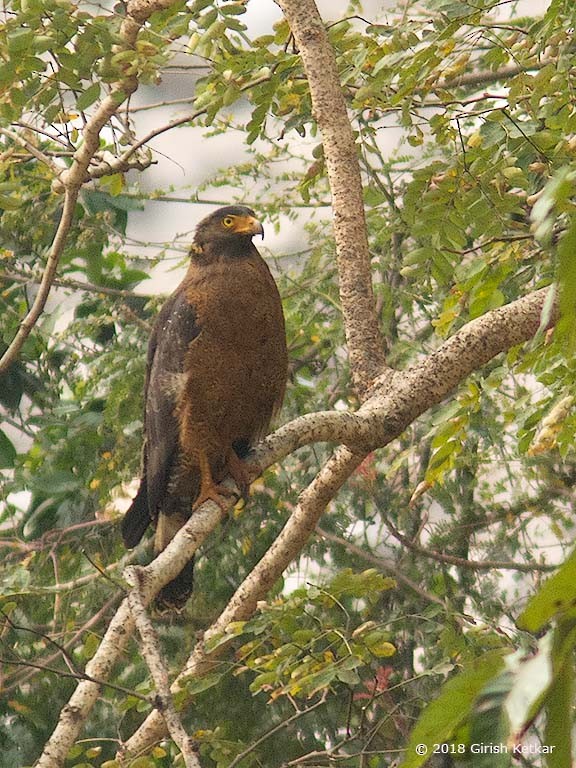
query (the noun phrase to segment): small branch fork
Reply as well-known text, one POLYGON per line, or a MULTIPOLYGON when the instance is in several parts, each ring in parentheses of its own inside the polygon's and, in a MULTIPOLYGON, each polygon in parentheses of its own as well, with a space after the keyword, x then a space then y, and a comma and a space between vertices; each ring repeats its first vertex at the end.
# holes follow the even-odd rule
POLYGON ((195 750, 193 741, 186 732, 174 705, 169 682, 168 672, 160 650, 160 641, 156 630, 147 613, 142 595, 141 583, 146 577, 145 571, 137 566, 131 566, 125 570, 124 576, 132 588, 128 595, 128 602, 133 619, 141 640, 139 647, 149 669, 156 688, 155 706, 157 711, 161 713, 170 736, 181 752, 186 768, 200 768, 200 764, 195 750))

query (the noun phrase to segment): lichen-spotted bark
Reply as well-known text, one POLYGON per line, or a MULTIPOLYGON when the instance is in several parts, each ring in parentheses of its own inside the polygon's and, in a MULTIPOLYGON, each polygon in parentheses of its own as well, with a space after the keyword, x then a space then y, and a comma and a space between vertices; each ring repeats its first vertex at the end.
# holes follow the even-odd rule
MULTIPOLYGON (((353 452, 343 447, 338 449, 311 485, 303 493, 297 509, 262 561, 239 588, 227 607, 205 636, 205 640, 222 632, 230 622, 248 618, 289 563, 298 555, 327 505, 357 466, 368 449, 384 446, 400 435, 417 417, 442 400, 465 378, 498 354, 533 337, 538 331, 550 288, 544 288, 470 322, 432 353, 406 372, 397 372, 375 386, 370 398, 356 413, 326 412, 305 415, 284 426, 264 440, 256 449, 255 456, 262 469, 280 460, 300 446, 318 441, 343 442, 359 447, 353 452)), ((97 652, 86 668, 86 675, 95 679, 81 681, 61 715, 60 721, 36 768, 60 768, 99 695, 99 681, 107 681, 135 626, 126 599, 118 610, 97 652)), ((145 605, 157 594, 161 587, 175 576, 221 519, 222 510, 211 501, 199 508, 166 549, 144 570, 143 598, 145 605)), ((168 732, 162 715, 155 710, 126 744, 119 758, 126 765, 168 732)), ((203 643, 195 649, 179 679, 202 672, 214 659, 203 643)), ((553 307, 548 322, 554 323, 557 312, 553 307)))
MULTIPOLYGON (((544 288, 470 322, 432 353, 406 372, 397 372, 380 387, 376 386, 370 398, 355 414, 327 412, 308 414, 293 421, 266 438, 257 448, 255 455, 262 467, 268 466, 306 443, 321 441, 346 442, 360 446, 355 453, 341 446, 301 496, 299 504, 280 535, 256 567, 239 587, 225 610, 205 634, 204 641, 195 648, 184 670, 172 686, 175 693, 186 678, 204 673, 227 646, 222 642, 213 653, 206 650, 206 641, 224 633, 229 623, 248 618, 289 563, 299 554, 326 508, 369 449, 386 445, 400 435, 417 417, 442 400, 473 371, 478 369, 496 355, 534 336, 538 329, 549 289, 544 288)), ((166 736, 167 730, 162 715, 154 710, 126 743, 118 756, 121 766, 128 766, 136 756, 145 752, 158 740, 166 736)), ((169 546, 180 549, 191 531, 200 529, 196 518, 209 512, 202 507, 190 520, 169 546)), ((182 560, 194 554, 190 549, 181 555, 182 560)), ((557 315, 554 309, 549 319, 551 324, 557 315)), ((166 549, 162 556, 170 555, 166 549)), ((148 569, 154 568, 156 561, 148 569)))
POLYGON ((313 0, 276 0, 287 20, 296 41, 309 85, 314 117, 321 133, 327 172, 331 190, 340 295, 343 312, 347 345, 354 383, 359 395, 363 396, 376 376, 381 373, 385 363, 384 344, 377 322, 372 283, 361 177, 356 145, 342 90, 334 54, 321 18, 313 0))

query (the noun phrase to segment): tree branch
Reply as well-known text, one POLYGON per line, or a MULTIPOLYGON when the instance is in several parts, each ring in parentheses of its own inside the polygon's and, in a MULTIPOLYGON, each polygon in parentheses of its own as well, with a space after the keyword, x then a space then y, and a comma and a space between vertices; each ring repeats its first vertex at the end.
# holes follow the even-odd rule
POLYGON ((23 147, 28 153, 44 164, 56 175, 60 170, 52 158, 39 149, 34 145, 16 132, 5 128, 0 128, 0 134, 23 147))
POLYGON ((524 65, 512 64, 504 66, 496 70, 481 70, 464 73, 454 77, 439 80, 436 87, 443 90, 460 87, 475 87, 486 84, 490 84, 510 79, 521 73, 540 70, 551 61, 547 57, 539 61, 535 61, 528 65, 524 65))
MULTIPOLYGON (((432 406, 438 404, 460 383, 469 375, 483 366, 497 355, 533 338, 540 328, 544 307, 550 292, 555 290, 554 285, 538 290, 504 306, 490 311, 466 324, 436 350, 405 372, 396 372, 392 379, 385 373, 376 381, 373 395, 358 412, 367 415, 373 412, 374 444, 382 447, 403 432, 405 428, 432 406)), ((555 299, 546 327, 552 327, 557 319, 557 302, 555 299)))
MULTIPOLYGON (((196 647, 183 672, 172 685, 172 693, 181 689, 184 678, 204 673, 227 647, 227 642, 220 642, 215 652, 205 650, 208 642, 222 636, 231 622, 249 618, 283 571, 303 548, 327 505, 370 450, 387 445, 420 415, 443 399, 472 372, 503 351, 533 337, 540 327, 542 310, 550 288, 544 288, 468 323, 434 352, 406 372, 395 372, 392 382, 386 374, 376 384, 369 399, 356 413, 326 412, 301 417, 284 426, 261 442, 253 453, 262 470, 304 445, 321 440, 335 442, 343 440, 354 446, 354 452, 341 445, 303 494, 299 503, 275 542, 240 586, 216 622, 207 630, 203 642, 196 647)), ((162 587, 177 575, 221 519, 223 511, 212 501, 199 508, 169 544, 144 571, 147 577, 142 587, 142 601, 146 606, 162 587)), ((63 711, 59 722, 36 768, 60 768, 98 696, 98 684, 85 681, 80 683, 63 711)), ((106 680, 135 628, 128 601, 124 600, 109 627, 98 650, 86 667, 86 676, 106 680)), ((126 762, 167 734, 164 719, 154 711, 126 744, 120 756, 126 762)))
POLYGON ((334 53, 314 0, 275 0, 285 15, 298 46, 304 69, 308 80, 314 117, 321 132, 328 177, 332 194, 332 204, 339 279, 339 292, 342 304, 348 352, 355 386, 361 396, 365 393, 373 380, 385 366, 384 344, 377 324, 363 201, 363 193, 357 149, 340 82, 334 53))
POLYGON ((227 768, 236 768, 247 756, 253 752, 264 742, 282 730, 286 729, 291 725, 319 707, 324 705, 326 700, 326 690, 321 698, 313 704, 303 710, 297 709, 296 712, 286 719, 276 725, 262 735, 252 744, 234 758, 227 768))
POLYGON ((27 659, 23 660, 0 657, 0 663, 6 665, 36 670, 41 672, 53 674, 62 678, 68 678, 81 681, 88 681, 94 684, 99 688, 104 687, 123 693, 126 696, 132 696, 148 704, 150 700, 133 690, 104 680, 98 680, 84 673, 61 669, 38 663, 27 659))
MULTIPOLYGON (((363 456, 354 454, 342 447, 335 452, 310 485, 301 495, 300 501, 279 536, 237 590, 220 616, 206 632, 202 641, 197 644, 184 669, 174 682, 171 689, 173 694, 185 692, 185 681, 190 677, 206 673, 235 637, 222 640, 230 623, 247 619, 255 612, 258 601, 263 600, 282 573, 303 548, 330 500, 334 498, 341 486, 362 461, 363 456), (206 650, 217 638, 220 642, 213 651, 206 650)), ((144 752, 166 734, 165 724, 160 714, 153 711, 138 730, 126 743, 119 753, 120 766, 128 765, 135 756, 144 752)), ((195 514, 185 528, 194 520, 195 514)))
POLYGON ((322 538, 342 546, 345 550, 357 557, 362 559, 378 568, 388 573, 402 586, 413 592, 426 601, 445 607, 445 602, 435 595, 426 591, 410 578, 404 575, 397 564, 391 560, 371 553, 365 550, 361 547, 343 538, 325 530, 317 526, 316 533, 322 538))
MULTIPOLYGON (((64 650, 67 651, 75 646, 78 641, 87 631, 96 626, 100 620, 118 600, 116 595, 109 600, 84 624, 76 630, 72 636, 63 645, 64 650)), ((13 690, 22 690, 22 686, 30 679, 38 674, 39 667, 25 669, 20 673, 13 675, 8 683, 8 676, 3 680, 2 691, 5 696, 13 690)), ((60 657, 60 649, 58 651, 42 659, 43 666, 49 666, 60 657)))
MULTIPOLYGON (((545 288, 470 322, 421 363, 405 373, 397 373, 394 383, 398 391, 396 395, 389 392, 375 394, 354 414, 331 414, 344 417, 338 422, 344 431, 352 427, 349 417, 358 418, 355 424, 357 441, 349 441, 359 445, 367 430, 373 430, 372 439, 384 446, 400 435, 409 424, 430 407, 440 401, 474 370, 501 352, 533 337, 539 328, 542 309, 549 290, 545 288)), ((213 653, 206 652, 206 643, 224 634, 230 622, 246 619, 255 611, 257 601, 264 598, 268 590, 284 569, 301 550, 324 509, 346 479, 360 464, 369 449, 364 445, 364 452, 353 453, 345 448, 339 448, 301 497, 300 503, 276 541, 239 588, 222 614, 206 633, 203 642, 196 647, 185 668, 173 685, 173 692, 181 691, 181 684, 188 676, 204 674, 228 645, 222 641, 213 653)), ((261 464, 279 460, 288 446, 293 450, 298 440, 293 427, 315 417, 312 413, 287 425, 262 442, 256 453, 261 464)), ((163 720, 153 712, 126 744, 120 755, 125 764, 165 735, 163 720)), ((319 435, 329 414, 320 414, 317 424, 308 423, 303 431, 302 444, 319 435)), ((171 544, 176 550, 178 535, 171 544)), ((194 518, 184 527, 189 529, 194 518)))
MULTIPOLYGON (((127 75, 119 79, 88 120, 82 132, 82 141, 69 168, 63 171, 53 185, 54 191, 64 192, 64 202, 62 214, 50 251, 40 286, 32 306, 0 361, 0 375, 6 371, 17 358, 26 340, 43 312, 74 217, 74 212, 80 189, 87 179, 87 169, 92 159, 98 150, 101 131, 120 106, 138 87, 138 78, 134 75, 127 75)), ((121 43, 116 50, 135 50, 138 34, 144 23, 153 13, 170 7, 176 0, 131 0, 127 5, 125 18, 121 26, 119 34, 121 43)))
MULTIPOLYGON (((153 129, 147 134, 129 146, 122 155, 120 155, 116 162, 121 166, 129 161, 133 154, 138 151, 156 137, 168 131, 194 121, 207 113, 207 108, 200 108, 189 114, 175 118, 164 125, 153 129)), ((258 85, 267 82, 271 76, 262 76, 248 82, 239 87, 239 92, 245 92, 258 85)), ((198 202, 195 200, 187 200, 184 202, 198 202)))
MULTIPOLYGON (((90 679, 107 680, 116 662, 123 652, 135 626, 128 597, 120 605, 105 634, 96 653, 86 666, 85 671, 87 680, 80 683, 61 712, 59 720, 38 761, 34 768, 60 768, 64 765, 68 752, 78 736, 98 697, 100 686, 90 679)), ((143 570, 146 575, 141 588, 141 600, 146 607, 162 587, 176 576, 209 533, 218 525, 223 513, 219 506, 212 502, 208 502, 195 512, 189 522, 162 553, 143 570)))
MULTIPOLYGON (((136 293, 135 291, 104 286, 68 278, 55 278, 52 282, 52 284, 59 287, 77 289, 75 290, 122 298, 136 298, 149 299, 156 298, 157 294, 136 293)), ((40 280, 35 274, 24 274, 0 269, 0 280, 15 282, 25 286, 31 284, 39 284, 40 280)))
POLYGON ((126 577, 132 587, 129 593, 128 598, 131 612, 142 642, 140 648, 152 676, 157 693, 156 700, 156 710, 161 712, 167 729, 174 742, 180 749, 186 768, 201 768, 192 740, 188 735, 176 710, 170 690, 168 672, 160 650, 160 640, 154 626, 146 612, 141 593, 140 585, 144 570, 138 567, 133 566, 126 570, 126 577))
POLYGON ((66 189, 62 214, 59 223, 48 257, 45 269, 35 298, 31 308, 22 321, 16 334, 4 354, 0 359, 0 375, 6 372, 19 355, 21 349, 44 309, 56 272, 61 254, 64 248, 67 237, 74 218, 74 211, 80 189, 75 187, 66 189))
POLYGON ((492 570, 513 570, 526 573, 539 572, 550 572, 555 569, 556 565, 537 563, 516 563, 511 561, 489 560, 476 561, 461 557, 428 549, 419 545, 401 533, 387 518, 385 523, 394 537, 401 543, 409 549, 435 561, 468 569, 481 571, 492 570))
MULTIPOLYGON (((552 287, 545 287, 502 307, 490 311, 466 324, 435 351, 406 371, 396 371, 391 374, 388 369, 376 380, 367 400, 356 412, 325 411, 308 414, 290 422, 262 441, 255 451, 256 460, 263 466, 274 463, 300 447, 315 442, 335 442, 345 444, 355 452, 365 454, 387 445, 428 409, 444 400, 469 374, 480 368, 498 354, 534 337, 540 327, 543 308, 552 287)), ((548 328, 556 321, 557 311, 555 304, 548 322, 548 328)))

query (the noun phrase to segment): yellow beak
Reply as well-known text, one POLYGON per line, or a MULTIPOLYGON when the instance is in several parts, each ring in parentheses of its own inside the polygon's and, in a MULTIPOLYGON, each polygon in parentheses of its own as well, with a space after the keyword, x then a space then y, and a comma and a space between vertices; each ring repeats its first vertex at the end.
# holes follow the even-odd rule
POLYGON ((245 216, 243 217, 239 216, 234 219, 233 231, 237 234, 244 234, 253 236, 256 235, 261 235, 262 239, 264 238, 264 230, 262 225, 259 220, 251 216, 245 216))

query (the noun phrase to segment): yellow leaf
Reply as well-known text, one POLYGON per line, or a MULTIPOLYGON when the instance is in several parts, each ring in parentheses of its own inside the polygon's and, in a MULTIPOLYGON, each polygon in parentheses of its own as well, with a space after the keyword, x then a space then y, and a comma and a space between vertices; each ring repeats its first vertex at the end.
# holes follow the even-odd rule
POLYGON ((477 131, 470 136, 467 141, 467 146, 471 148, 476 148, 482 145, 482 138, 481 133, 477 131))
POLYGON ((551 451, 556 445, 557 441, 557 437, 561 430, 562 426, 570 411, 574 402, 574 396, 566 396, 554 406, 543 420, 540 428, 527 452, 529 456, 536 456, 551 451))
POLYGON ((396 653, 396 648, 392 643, 388 642, 384 642, 376 644, 370 647, 370 652, 374 655, 378 657, 390 657, 396 653))

